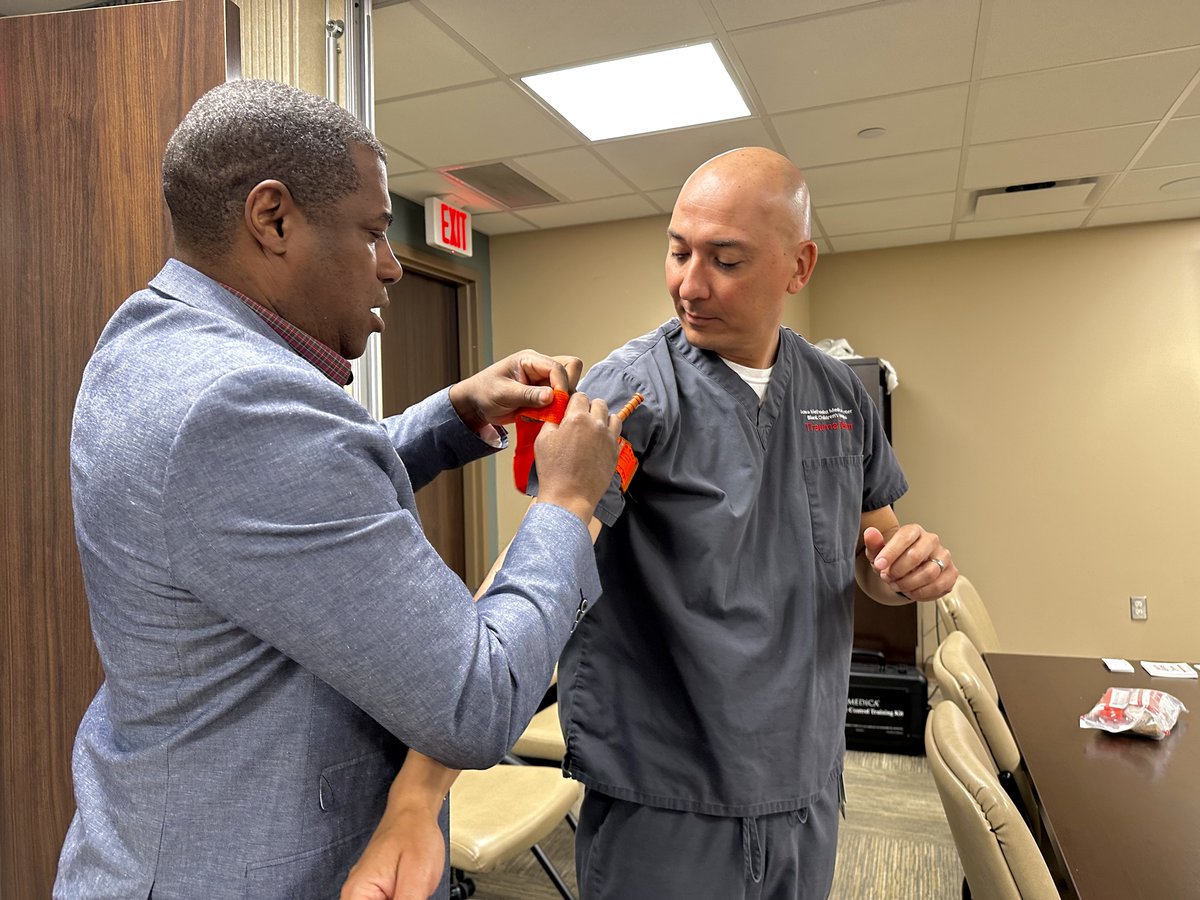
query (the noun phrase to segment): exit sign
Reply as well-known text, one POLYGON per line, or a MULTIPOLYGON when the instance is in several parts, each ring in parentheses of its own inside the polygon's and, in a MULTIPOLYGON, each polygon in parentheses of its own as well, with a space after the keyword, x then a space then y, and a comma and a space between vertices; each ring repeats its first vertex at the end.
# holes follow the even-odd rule
POLYGON ((426 240, 429 245, 463 256, 472 257, 472 240, 471 217, 468 212, 451 205, 436 197, 430 197, 425 200, 425 214, 426 240))

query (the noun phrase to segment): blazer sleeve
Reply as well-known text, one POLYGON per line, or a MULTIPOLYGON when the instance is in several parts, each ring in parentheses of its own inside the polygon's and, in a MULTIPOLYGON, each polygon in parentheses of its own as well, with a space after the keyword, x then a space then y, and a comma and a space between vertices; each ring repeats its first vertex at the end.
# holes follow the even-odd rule
POLYGON ((526 517, 488 594, 477 603, 424 537, 392 438, 351 399, 319 378, 282 366, 252 366, 225 374, 198 397, 179 428, 170 451, 164 487, 167 544, 173 578, 200 601, 334 687, 409 746, 458 768, 486 768, 506 753, 537 709, 582 600, 591 605, 601 592, 590 540, 582 521, 562 508, 540 503, 526 517))
POLYGON ((488 444, 462 422, 449 400, 449 389, 445 388, 428 398, 410 407, 400 414, 383 420, 383 425, 403 463, 415 492, 425 486, 442 471, 459 467, 492 453, 498 449, 488 444))

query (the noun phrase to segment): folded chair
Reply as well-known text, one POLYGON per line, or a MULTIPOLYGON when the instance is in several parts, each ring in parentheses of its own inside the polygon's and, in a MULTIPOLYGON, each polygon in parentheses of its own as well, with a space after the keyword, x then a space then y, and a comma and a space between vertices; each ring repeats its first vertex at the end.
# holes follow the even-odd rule
POLYGON ((566 883, 539 845, 564 819, 581 797, 583 785, 565 778, 553 767, 501 764, 486 770, 468 770, 461 773, 450 791, 450 827, 449 846, 453 900, 464 900, 474 894, 474 884, 468 873, 489 873, 508 863, 522 853, 531 851, 564 900, 575 900, 566 883))
POLYGON ((512 749, 512 753, 520 758, 557 762, 561 762, 565 755, 565 741, 561 728, 558 715, 558 703, 553 703, 535 714, 529 724, 512 749))
MULTIPOLYGON (((553 702, 537 712, 512 749, 512 754, 520 760, 534 760, 557 763, 562 761, 566 752, 565 741, 559 720, 557 702, 553 702)), ((551 687, 556 686, 558 681, 558 670, 556 665, 551 678, 551 687)))
MULTIPOLYGON (((548 763, 561 764, 566 754, 565 739, 560 725, 558 703, 554 702, 544 708, 534 715, 528 726, 518 739, 507 759, 511 763, 544 765, 548 763)), ((569 827, 574 831, 577 827, 577 814, 573 811, 565 817, 569 827)), ((557 668, 555 673, 554 684, 557 680, 557 668)))
POLYGON ((961 711, 952 703, 943 701, 933 709, 926 722, 925 742, 928 761, 965 874, 963 897, 975 900, 1059 900, 1060 895, 1050 871, 1019 811, 1001 785, 985 748, 961 711))

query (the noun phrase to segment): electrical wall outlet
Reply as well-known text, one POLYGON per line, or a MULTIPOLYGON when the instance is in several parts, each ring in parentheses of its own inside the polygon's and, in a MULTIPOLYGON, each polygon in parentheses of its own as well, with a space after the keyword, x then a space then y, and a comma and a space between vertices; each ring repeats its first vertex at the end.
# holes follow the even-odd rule
POLYGON ((1130 604, 1130 615, 1132 620, 1147 620, 1148 616, 1147 599, 1145 596, 1130 596, 1129 600, 1130 604))

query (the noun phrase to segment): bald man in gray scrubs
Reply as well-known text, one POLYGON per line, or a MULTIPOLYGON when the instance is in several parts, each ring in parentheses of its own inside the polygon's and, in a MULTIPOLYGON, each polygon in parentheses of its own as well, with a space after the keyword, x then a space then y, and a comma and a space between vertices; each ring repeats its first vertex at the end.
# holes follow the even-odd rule
MULTIPOLYGON (((821 353, 781 323, 786 302, 809 282, 818 254, 810 235, 808 190, 801 173, 788 159, 759 147, 719 155, 695 171, 679 193, 669 228, 666 279, 677 317, 616 351, 589 371, 579 388, 613 406, 640 392, 646 400, 623 425, 641 465, 624 496, 615 477, 591 524, 605 599, 579 622, 560 662, 560 713, 568 747, 563 769, 587 786, 576 842, 577 875, 584 900, 808 900, 829 895, 837 844, 855 580, 877 602, 891 605, 936 599, 953 587, 958 571, 938 536, 915 524, 900 525, 891 506, 908 488, 873 406, 850 367, 821 353)), ((368 898, 409 862, 387 816, 350 881, 368 898)))
POLYGON ((616 351, 588 372, 579 388, 618 405, 636 391, 646 398, 623 427, 641 462, 627 494, 612 486, 595 513, 605 526, 595 545, 606 601, 581 621, 560 662, 560 707, 567 746, 564 770, 588 786, 575 846, 581 891, 588 900, 654 898, 824 898, 831 889, 836 851, 855 582, 884 605, 936 599, 952 588, 958 570, 937 536, 914 524, 900 525, 891 506, 908 488, 871 401, 848 366, 823 354, 781 324, 786 301, 806 286, 818 252, 810 237, 808 192, 802 174, 788 159, 760 147, 725 153, 697 169, 680 193, 669 225, 665 273, 677 317, 616 351))

